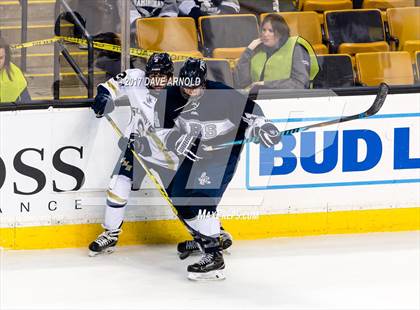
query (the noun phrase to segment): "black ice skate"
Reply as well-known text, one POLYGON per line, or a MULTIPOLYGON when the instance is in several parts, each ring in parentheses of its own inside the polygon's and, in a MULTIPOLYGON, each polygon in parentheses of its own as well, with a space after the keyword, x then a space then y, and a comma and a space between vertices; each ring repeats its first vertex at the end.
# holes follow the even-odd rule
POLYGON ((197 281, 208 280, 221 280, 225 279, 224 270, 225 266, 222 252, 216 252, 212 253, 205 253, 199 262, 188 266, 187 270, 188 272, 188 279, 197 281))
POLYGON ((89 256, 93 257, 99 254, 105 254, 103 253, 109 254, 113 252, 118 241, 118 237, 122 230, 121 229, 109 230, 105 229, 105 231, 98 236, 96 240, 92 242, 89 246, 89 256))
MULTIPOLYGON (((178 253, 181 260, 185 259, 191 255, 197 255, 201 253, 201 251, 198 244, 195 240, 189 240, 182 242, 178 243, 177 248, 178 253)), ((232 244, 232 236, 226 231, 222 229, 221 230, 220 234, 221 238, 221 245, 223 250, 225 250, 229 248, 232 244)))

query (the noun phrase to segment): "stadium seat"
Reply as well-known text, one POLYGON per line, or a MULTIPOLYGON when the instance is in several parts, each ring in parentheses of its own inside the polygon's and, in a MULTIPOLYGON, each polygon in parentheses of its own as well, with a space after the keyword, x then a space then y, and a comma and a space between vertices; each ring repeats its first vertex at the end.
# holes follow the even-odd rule
POLYGON ((408 51, 412 57, 412 61, 415 62, 414 55, 415 51, 420 50, 420 7, 411 7, 409 8, 391 8, 387 10, 388 22, 391 37, 395 40, 397 38, 396 48, 397 50, 408 51))
POLYGON ((240 13, 243 14, 255 14, 257 15, 261 13, 268 12, 272 12, 274 11, 273 4, 273 0, 239 0, 240 8, 240 13))
POLYGON ((362 9, 358 10, 328 11, 324 13, 324 25, 327 39, 330 46, 330 52, 334 53, 355 55, 356 53, 371 52, 380 52, 389 51, 389 46, 385 39, 385 32, 380 10, 376 9, 362 9))
POLYGON ((367 9, 368 8, 376 8, 381 10, 385 10, 389 8, 406 7, 414 7, 415 5, 415 0, 363 0, 363 4, 362 7, 367 9))
POLYGON ((221 58, 234 59, 239 58, 246 47, 255 39, 259 37, 259 31, 257 19, 254 14, 234 14, 228 15, 207 16, 199 18, 199 28, 201 40, 207 56, 211 56, 215 58, 221 58))
MULTIPOLYGON (((294 36, 298 35, 302 37, 307 40, 311 44, 315 51, 317 55, 324 54, 328 54, 328 50, 327 46, 322 43, 322 37, 321 26, 318 18, 318 14, 314 12, 283 12, 281 13, 274 13, 281 15, 285 20, 289 27, 291 35, 294 36)), ((265 13, 260 15, 261 22, 269 13, 265 13)))
POLYGON ((382 81, 390 85, 410 85, 414 83, 414 78, 410 55, 408 52, 402 51, 404 52, 388 52, 366 53, 362 53, 356 54, 356 58, 357 74, 359 82, 363 85, 370 86, 378 86, 382 81))
MULTIPOLYGON (((327 11, 334 10, 344 10, 353 8, 353 4, 351 0, 296 0, 296 6, 297 10, 302 11, 314 11, 320 13, 327 11)), ((323 23, 323 18, 322 14, 319 14, 319 18, 321 23, 323 23)))
POLYGON ((177 52, 199 57, 203 55, 198 51, 198 37, 194 19, 187 17, 167 17, 163 18, 147 18, 137 19, 137 40, 139 48, 150 50, 163 51, 177 52))
MULTIPOLYGON (((229 62, 225 59, 204 58, 207 64, 208 70, 207 74, 207 78, 210 80, 221 82, 231 87, 234 87, 233 78, 232 72, 229 65, 229 62)), ((174 76, 178 76, 180 70, 183 64, 183 61, 174 61, 174 76)))
POLYGON ((313 88, 326 88, 347 87, 351 87, 355 85, 355 79, 352 62, 350 55, 342 54, 336 54, 334 55, 325 55, 317 56, 320 69, 316 77, 313 82, 313 88))
POLYGON ((352 9, 352 1, 350 0, 298 0, 300 1, 296 1, 297 9, 300 11, 310 11, 323 12, 329 10, 339 10, 352 9))
POLYGON ((373 8, 380 9, 384 21, 388 20, 387 19, 386 11, 388 8, 403 7, 411 7, 415 6, 415 0, 363 0, 363 3, 362 8, 369 9, 369 8, 373 8))

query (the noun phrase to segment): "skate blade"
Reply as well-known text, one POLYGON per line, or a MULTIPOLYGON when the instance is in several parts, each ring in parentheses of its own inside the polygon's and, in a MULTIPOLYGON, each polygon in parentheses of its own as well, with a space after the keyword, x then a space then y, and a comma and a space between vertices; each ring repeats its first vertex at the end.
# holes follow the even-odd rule
POLYGON ((216 270, 205 273, 199 273, 189 272, 188 275, 188 279, 194 281, 217 281, 224 280, 225 278, 224 270, 216 270))
POLYGON ((226 254, 227 255, 231 255, 231 252, 228 250, 227 249, 223 250, 223 252, 224 256, 226 254))
POLYGON ((109 248, 108 248, 100 252, 89 251, 88 255, 89 257, 93 257, 104 254, 111 254, 115 251, 115 247, 111 247, 109 248))

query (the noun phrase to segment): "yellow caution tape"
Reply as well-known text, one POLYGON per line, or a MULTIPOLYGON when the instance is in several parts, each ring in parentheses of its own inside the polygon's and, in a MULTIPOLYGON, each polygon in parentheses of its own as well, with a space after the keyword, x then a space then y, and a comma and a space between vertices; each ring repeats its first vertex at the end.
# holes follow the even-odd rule
MULTIPOLYGON (((63 36, 56 36, 53 38, 33 41, 17 44, 11 45, 11 49, 19 49, 50 44, 54 43, 58 41, 63 41, 87 46, 87 40, 78 38, 63 36)), ((93 41, 93 48, 112 52, 121 53, 121 46, 112 44, 93 41)), ((159 53, 163 51, 157 51, 149 50, 134 48, 130 48, 130 55, 139 57, 144 58, 148 58, 154 53, 159 53)), ((185 60, 190 57, 196 57, 196 55, 173 52, 166 52, 170 54, 173 61, 181 61, 185 60)), ((234 67, 235 63, 235 60, 227 59, 231 67, 234 67)), ((202 56, 197 58, 203 58, 202 56)))
MULTIPOLYGON (((121 53, 121 46, 107 43, 98 42, 94 41, 92 46, 96 49, 104 50, 108 51, 121 53)), ((154 53, 158 53, 163 51, 157 51, 149 50, 134 48, 130 48, 130 55, 144 58, 148 58, 154 53)), ((87 40, 78 38, 68 37, 61 36, 60 38, 64 41, 85 45, 87 45, 87 40)), ((174 61, 179 60, 185 60, 193 55, 190 54, 186 54, 174 52, 168 52, 171 56, 174 61)))
POLYGON ((19 49, 37 46, 41 46, 49 44, 51 44, 60 40, 60 38, 56 37, 55 38, 40 40, 33 41, 19 44, 14 44, 10 46, 13 49, 19 49))

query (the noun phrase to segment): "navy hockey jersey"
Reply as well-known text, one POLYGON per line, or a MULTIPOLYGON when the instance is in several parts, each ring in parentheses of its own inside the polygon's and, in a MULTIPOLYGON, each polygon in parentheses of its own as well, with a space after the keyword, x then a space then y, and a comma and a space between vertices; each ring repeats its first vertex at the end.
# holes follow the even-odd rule
POLYGON ((230 148, 226 148, 218 150, 206 151, 207 146, 216 146, 236 140, 240 140, 244 139, 246 130, 248 125, 243 119, 247 113, 263 117, 262 111, 256 103, 237 91, 219 82, 210 81, 206 81, 206 89, 201 97, 193 100, 185 98, 179 87, 175 86, 168 87, 166 92, 162 92, 159 99, 160 103, 156 105, 159 124, 154 124, 166 128, 174 128, 182 133, 187 133, 200 138, 200 144, 198 148, 197 155, 204 158, 209 158, 222 157, 227 161, 230 154, 239 156, 242 145, 237 145, 230 148))

